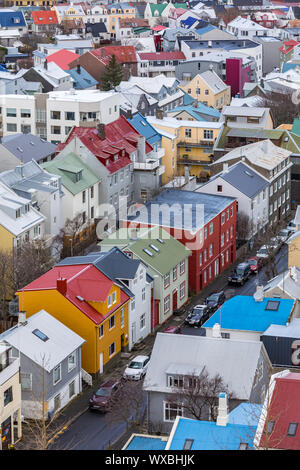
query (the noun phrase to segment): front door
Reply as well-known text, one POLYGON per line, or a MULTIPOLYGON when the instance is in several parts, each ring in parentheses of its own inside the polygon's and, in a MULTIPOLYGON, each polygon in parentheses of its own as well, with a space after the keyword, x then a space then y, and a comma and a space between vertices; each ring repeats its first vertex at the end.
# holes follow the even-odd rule
POLYGON ((173 292, 173 298, 172 302, 173 310, 174 312, 177 308, 177 292, 176 288, 173 292))
MULTIPOLYGON (((8 417, 1 425, 1 436, 2 446, 2 450, 8 450, 9 443, 10 445, 11 443, 12 438, 11 433, 11 417, 8 417)), ((1 450, 1 446, 0 448, 1 450)))

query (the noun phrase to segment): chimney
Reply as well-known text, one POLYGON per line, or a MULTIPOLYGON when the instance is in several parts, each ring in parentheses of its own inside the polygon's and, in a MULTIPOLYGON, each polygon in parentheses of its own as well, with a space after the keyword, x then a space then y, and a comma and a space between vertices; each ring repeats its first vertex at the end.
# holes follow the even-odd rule
POLYGON ((146 153, 145 148, 146 144, 146 140, 144 136, 140 135, 138 138, 137 147, 137 158, 138 162, 146 162, 146 153))
POLYGON ((258 302, 262 302, 264 298, 264 294, 263 287, 262 285, 257 285, 256 291, 253 296, 255 301, 258 302))
POLYGON ((27 324, 26 317, 26 312, 24 311, 20 311, 18 314, 18 326, 23 326, 27 324))
POLYGON ((81 72, 81 68, 80 64, 77 64, 77 73, 80 74, 81 72))
POLYGON ((67 279, 63 278, 59 278, 58 280, 57 278, 57 288, 58 292, 59 292, 63 295, 65 295, 67 291, 67 279))
POLYGON ((98 122, 97 127, 98 134, 101 139, 101 140, 105 140, 106 136, 105 129, 105 124, 101 123, 99 123, 98 122))
POLYGON ((227 172, 228 170, 228 163, 223 163, 223 172, 227 172))
POLYGON ((212 337, 217 338, 221 338, 221 328, 219 323, 215 323, 212 329, 212 337))
POLYGON ((220 393, 219 396, 219 400, 218 413, 217 420, 216 422, 217 426, 226 426, 228 422, 228 413, 227 398, 227 394, 225 393, 220 393))
POLYGON ((162 120, 163 118, 163 110, 158 108, 157 108, 155 112, 156 118, 157 119, 158 119, 162 120))

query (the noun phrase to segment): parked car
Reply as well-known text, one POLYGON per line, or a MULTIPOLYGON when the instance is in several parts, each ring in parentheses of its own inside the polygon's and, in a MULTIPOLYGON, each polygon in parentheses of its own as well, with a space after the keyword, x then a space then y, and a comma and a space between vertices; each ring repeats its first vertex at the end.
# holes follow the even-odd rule
POLYGON ((269 257, 270 253, 270 248, 266 245, 262 245, 258 251, 257 250, 256 256, 257 258, 261 258, 265 259, 269 257))
POLYGON ((282 242, 283 243, 287 240, 291 233, 292 233, 291 230, 286 228, 287 229, 283 229, 279 231, 278 236, 278 237, 282 242))
POLYGON ((195 326, 199 327, 208 319, 210 314, 210 310, 208 306, 206 305, 196 305, 190 312, 186 318, 184 322, 186 324, 190 326, 195 326))
POLYGON ((124 372, 123 377, 124 379, 139 380, 143 378, 145 376, 148 365, 150 359, 149 356, 139 355, 132 359, 132 360, 127 366, 124 372))
POLYGON ((280 239, 279 241, 278 237, 274 237, 270 238, 268 245, 275 251, 277 251, 279 249, 280 245, 280 239))
POLYGON ((214 312, 225 302, 226 298, 226 297, 223 291, 219 291, 221 292, 216 292, 211 294, 205 299, 205 303, 209 308, 212 313, 214 312))
POLYGON ((108 411, 109 405, 112 398, 119 389, 121 384, 120 381, 114 381, 110 380, 103 383, 99 389, 93 393, 92 397, 89 401, 89 410, 96 410, 104 413, 108 411))
POLYGON ((182 334, 181 328, 178 326, 171 326, 167 327, 164 331, 164 333, 178 334, 182 334))
POLYGON ((252 257, 248 259, 248 262, 250 265, 251 272, 257 274, 260 269, 261 269, 262 265, 262 260, 260 258, 256 257, 252 257))
POLYGON ((296 232, 296 223, 295 225, 294 221, 291 221, 286 228, 292 233, 296 232))
POLYGON ((228 284, 238 284, 243 285, 245 282, 249 277, 251 273, 251 271, 250 264, 246 262, 237 265, 237 267, 233 270, 231 274, 228 278, 228 284))

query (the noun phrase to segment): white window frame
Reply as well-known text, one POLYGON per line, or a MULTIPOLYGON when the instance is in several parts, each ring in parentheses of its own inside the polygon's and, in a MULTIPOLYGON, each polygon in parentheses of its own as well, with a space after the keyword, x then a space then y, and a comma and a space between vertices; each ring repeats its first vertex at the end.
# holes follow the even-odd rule
POLYGON ((59 383, 62 379, 61 367, 61 363, 57 365, 53 370, 53 385, 55 385, 59 383), (59 378, 56 382, 55 379, 55 370, 58 369, 59 368, 59 378))
POLYGON ((76 368, 77 363, 76 358, 76 351, 73 352, 73 353, 68 356, 68 372, 72 371, 75 367, 76 368), (71 357, 74 357, 74 363, 71 364, 71 368, 70 366, 70 362, 69 361, 71 357))

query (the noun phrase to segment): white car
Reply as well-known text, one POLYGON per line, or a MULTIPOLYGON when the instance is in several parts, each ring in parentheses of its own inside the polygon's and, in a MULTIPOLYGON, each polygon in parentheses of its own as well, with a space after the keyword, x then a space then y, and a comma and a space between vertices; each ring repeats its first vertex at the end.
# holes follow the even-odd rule
POLYGON ((270 253, 270 249, 267 245, 263 245, 257 252, 255 256, 259 258, 268 258, 270 253))
POLYGON ((132 359, 132 360, 127 366, 124 372, 123 377, 124 379, 139 380, 143 378, 145 376, 148 365, 150 359, 149 356, 139 355, 132 359))
POLYGON ((271 238, 270 239, 269 244, 270 248, 276 251, 279 248, 280 244, 280 239, 277 237, 273 237, 271 238))

